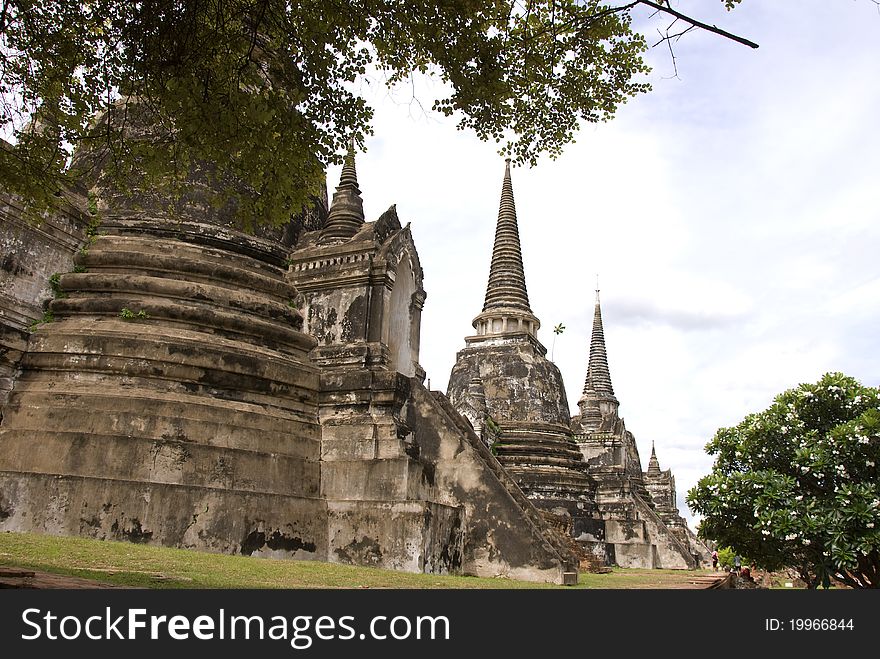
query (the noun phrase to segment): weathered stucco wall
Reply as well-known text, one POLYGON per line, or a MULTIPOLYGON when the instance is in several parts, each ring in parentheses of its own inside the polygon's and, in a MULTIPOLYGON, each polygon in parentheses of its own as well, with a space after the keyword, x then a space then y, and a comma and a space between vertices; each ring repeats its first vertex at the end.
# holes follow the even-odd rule
POLYGON ((126 541, 235 554, 296 558, 300 559, 323 558, 326 552, 326 505, 320 500, 220 488, 209 488, 175 484, 53 474, 4 472, 0 473, 0 528, 4 531, 22 531, 126 541))
POLYGON ((465 573, 487 576, 504 575, 519 579, 560 582, 560 572, 574 569, 573 557, 565 544, 555 537, 555 532, 483 443, 469 428, 442 394, 429 392, 413 381, 414 403, 410 411, 411 425, 417 420, 415 438, 419 460, 425 466, 426 482, 436 491, 441 502, 456 503, 464 509, 467 526, 463 563, 465 573))
POLYGON ((460 416, 449 406, 423 388, 418 380, 390 371, 364 371, 344 370, 322 374, 321 416, 322 424, 322 492, 330 508, 328 560, 430 572, 501 576, 560 583, 572 558, 546 538, 547 525, 460 416))
POLYGON ((696 567, 694 559, 687 545, 683 545, 678 539, 647 504, 638 497, 635 497, 637 514, 644 523, 651 542, 656 548, 658 562, 655 566, 666 569, 692 569, 696 567))
POLYGON ((481 338, 469 337, 468 346, 459 352, 450 376, 447 393, 454 405, 466 398, 471 381, 477 377, 481 382, 489 414, 500 423, 518 422, 556 424, 567 430, 570 424, 570 416, 563 380, 558 367, 547 359, 531 337, 522 336, 516 337, 505 336, 481 338))
POLYGON ((26 349, 29 327, 42 319, 45 306, 52 297, 49 281, 52 274, 70 272, 73 268, 74 255, 84 242, 87 220, 67 199, 62 202, 62 209, 45 213, 40 217, 29 217, 19 199, 0 190, 0 415, 23 353, 26 349))

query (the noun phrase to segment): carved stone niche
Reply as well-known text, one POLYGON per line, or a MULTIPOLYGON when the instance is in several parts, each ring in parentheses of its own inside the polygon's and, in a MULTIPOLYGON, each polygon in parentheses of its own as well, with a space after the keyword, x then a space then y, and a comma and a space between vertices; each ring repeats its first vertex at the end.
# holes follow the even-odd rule
POLYGON ((304 331, 314 336, 319 343, 311 357, 321 366, 393 371, 423 380, 425 374, 419 362, 421 314, 426 296, 423 286, 423 272, 409 226, 402 227, 393 206, 375 222, 364 223, 354 236, 347 240, 323 245, 321 231, 310 232, 303 235, 290 257, 289 279, 303 295, 304 331))

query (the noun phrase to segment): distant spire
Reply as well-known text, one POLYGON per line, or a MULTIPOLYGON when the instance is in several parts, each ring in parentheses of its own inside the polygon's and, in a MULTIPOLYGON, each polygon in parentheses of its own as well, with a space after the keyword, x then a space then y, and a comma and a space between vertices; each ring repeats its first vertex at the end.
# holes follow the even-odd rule
POLYGON ((656 456, 656 452, 654 443, 652 440, 652 453, 649 462, 647 473, 654 475, 659 475, 661 472, 658 460, 656 456))
POLYGON ((598 288, 597 290, 597 299, 594 310, 594 319, 591 340, 588 368, 583 393, 596 395, 600 397, 606 397, 615 398, 609 370, 606 351, 600 304, 598 300, 598 288))
POLYGON ((349 149, 344 161, 339 184, 334 194, 320 242, 325 243, 342 242, 354 236, 364 222, 365 218, 355 164, 355 140, 351 138, 349 149))
POLYGON ((489 279, 483 308, 483 312, 501 308, 510 309, 517 309, 531 314, 524 273, 517 219, 510 172, 510 159, 507 159, 495 236, 489 279))

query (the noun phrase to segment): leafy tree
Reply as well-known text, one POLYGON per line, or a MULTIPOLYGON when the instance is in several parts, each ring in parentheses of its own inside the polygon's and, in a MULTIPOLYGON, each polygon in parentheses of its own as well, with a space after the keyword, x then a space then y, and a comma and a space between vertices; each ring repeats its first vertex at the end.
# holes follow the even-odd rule
POLYGON ((723 547, 718 550, 718 558, 719 566, 731 570, 734 566, 734 559, 737 554, 734 550, 729 547, 723 547))
MULTIPOLYGON (((494 140, 517 162, 534 164, 541 152, 556 156, 571 139, 580 121, 609 120, 623 101, 649 89, 635 78, 647 69, 641 57, 646 41, 631 28, 631 12, 638 4, 678 15, 666 4, 640 0, 615 6, 603 0, 449 0, 407 3, 379 0, 0 0, 0 126, 15 144, 0 149, 0 178, 6 187, 44 204, 99 160, 116 182, 137 181, 140 187, 180 183, 199 162, 214 164, 211 174, 242 199, 242 214, 275 224, 286 221, 320 184, 326 164, 339 161, 353 135, 360 144, 370 131, 371 110, 357 90, 378 71, 391 86, 421 72, 440 78, 449 94, 434 101, 433 109, 458 118, 460 128, 472 128, 482 140, 494 140), (149 117, 151 132, 132 141, 131 110, 149 117), (72 150, 85 145, 98 156, 70 164, 72 150)), ((740 0, 722 0, 729 7, 740 0)))
POLYGON ((880 389, 862 386, 858 381, 839 373, 828 373, 817 384, 803 384, 776 397, 772 406, 761 413, 749 415, 737 427, 720 429, 705 450, 717 457, 711 473, 700 480, 687 496, 691 509, 703 516, 700 534, 747 556, 766 569, 794 568, 809 586, 828 585, 832 576, 855 588, 880 588, 880 418, 880 389))

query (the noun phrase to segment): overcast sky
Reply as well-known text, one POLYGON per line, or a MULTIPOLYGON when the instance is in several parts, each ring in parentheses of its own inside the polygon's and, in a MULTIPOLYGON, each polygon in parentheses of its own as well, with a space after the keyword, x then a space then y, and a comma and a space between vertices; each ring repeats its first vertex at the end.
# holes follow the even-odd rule
MULTIPOLYGON (((585 378, 597 272, 600 278, 603 318, 611 377, 628 429, 636 435, 644 469, 655 441, 660 465, 676 475, 680 510, 691 518, 683 497, 713 463, 703 450, 716 431, 768 406, 775 394, 836 369, 876 387, 880 382, 877 336, 880 316, 880 12, 873 0, 749 0, 729 14, 719 1, 680 0, 672 6, 761 44, 757 51, 704 32, 690 32, 675 47, 679 77, 675 79, 668 51, 661 46, 649 53, 653 91, 629 102, 611 123, 584 126, 562 158, 512 172, 530 302, 543 327, 538 335, 563 373, 573 412, 585 378), (567 328, 553 346, 553 326, 560 322, 567 328)), ((505 164, 494 148, 436 115, 426 117, 407 91, 379 95, 374 135, 356 161, 368 220, 374 220, 392 203, 412 229, 423 267, 428 296, 423 316, 421 360, 433 388, 445 391, 452 365, 483 304, 505 164)), ((427 108, 438 93, 420 79, 414 89, 427 108)), ((327 178, 331 193, 339 179, 336 167, 327 178)), ((650 31, 667 21, 641 22, 650 31)))

